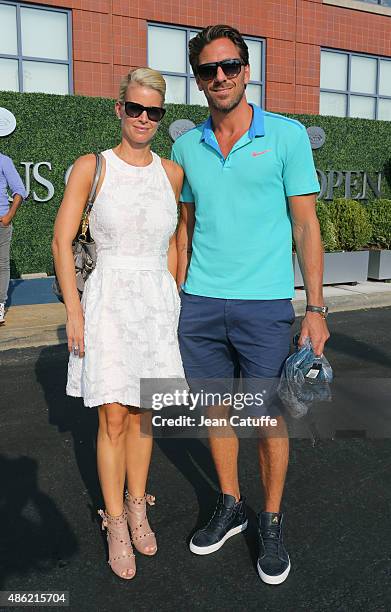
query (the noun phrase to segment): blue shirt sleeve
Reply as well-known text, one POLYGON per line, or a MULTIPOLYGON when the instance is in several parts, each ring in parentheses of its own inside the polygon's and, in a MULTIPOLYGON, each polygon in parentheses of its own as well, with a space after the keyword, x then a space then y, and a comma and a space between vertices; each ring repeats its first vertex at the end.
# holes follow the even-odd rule
POLYGON ((186 176, 186 172, 181 154, 177 147, 176 148, 174 144, 171 150, 171 160, 175 162, 182 167, 185 173, 183 185, 181 194, 180 201, 186 203, 193 203, 195 200, 190 185, 186 176))
POLYGON ((301 195, 320 192, 320 188, 313 159, 312 151, 308 135, 304 126, 300 125, 299 133, 297 138, 293 142, 288 149, 283 171, 283 179, 285 190, 287 196, 301 195))
POLYGON ((10 188, 12 196, 19 194, 24 200, 27 196, 27 193, 23 183, 18 173, 12 160, 8 157, 4 157, 3 160, 2 169, 9 188, 10 188))

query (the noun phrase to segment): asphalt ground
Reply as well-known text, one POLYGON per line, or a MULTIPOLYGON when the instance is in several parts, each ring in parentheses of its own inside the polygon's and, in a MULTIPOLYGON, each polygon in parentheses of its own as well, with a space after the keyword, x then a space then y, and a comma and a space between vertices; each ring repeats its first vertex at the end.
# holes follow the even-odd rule
MULTIPOLYGON (((240 440, 240 473, 242 492, 247 500, 250 525, 246 533, 230 539, 218 553, 199 558, 188 551, 189 535, 208 518, 216 502, 217 480, 205 439, 159 439, 155 444, 148 489, 158 500, 148 514, 158 536, 159 552, 153 559, 137 555, 137 576, 129 582, 115 577, 106 562, 106 543, 97 514, 101 501, 95 463, 96 410, 84 408, 81 401, 64 396, 67 356, 65 346, 4 351, 0 356, 1 399, 0 438, 0 590, 70 591, 70 610, 86 612, 199 610, 305 612, 389 612, 391 608, 391 440, 386 436, 317 438, 313 435, 291 440, 291 454, 283 504, 285 515, 285 540, 293 568, 286 582, 276 587, 263 584, 256 573, 256 515, 263 506, 257 467, 256 443, 253 438, 240 440)), ((391 378, 391 308, 380 309, 330 314, 329 323, 332 334, 326 353, 338 381, 350 377, 361 380, 365 389, 367 380, 391 378)))

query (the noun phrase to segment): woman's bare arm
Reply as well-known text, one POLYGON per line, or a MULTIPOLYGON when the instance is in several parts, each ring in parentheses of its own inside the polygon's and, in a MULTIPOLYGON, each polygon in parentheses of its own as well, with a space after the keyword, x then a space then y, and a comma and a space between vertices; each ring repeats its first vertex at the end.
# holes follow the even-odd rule
POLYGON ((162 158, 161 160, 164 169, 170 182, 172 188, 174 192, 177 203, 179 202, 179 199, 182 189, 184 177, 184 172, 182 168, 176 163, 170 160, 162 158))
POLYGON ((75 237, 79 227, 82 215, 91 188, 96 162, 95 154, 81 157, 75 162, 66 187, 63 200, 56 217, 52 245, 52 249, 57 277, 61 287, 68 318, 67 327, 69 351, 75 345, 79 346, 81 357, 84 353, 84 341, 82 331, 83 315, 77 287, 72 249, 72 242, 75 237))
POLYGON ((177 273, 177 246, 176 233, 174 233, 170 240, 169 244, 168 253, 168 269, 176 281, 177 273))
MULTIPOLYGON (((184 173, 181 167, 171 160, 162 159, 163 167, 166 172, 171 185, 174 192, 177 204, 178 204, 183 183, 184 173)), ((178 259, 177 246, 177 238, 176 233, 170 239, 168 254, 168 268, 175 280, 177 278, 177 263, 178 259)))
POLYGON ((178 290, 183 285, 186 279, 189 266, 192 254, 192 242, 195 223, 195 204, 189 202, 185 203, 181 202, 180 209, 180 217, 177 232, 177 251, 178 255, 177 274, 177 282, 178 290))

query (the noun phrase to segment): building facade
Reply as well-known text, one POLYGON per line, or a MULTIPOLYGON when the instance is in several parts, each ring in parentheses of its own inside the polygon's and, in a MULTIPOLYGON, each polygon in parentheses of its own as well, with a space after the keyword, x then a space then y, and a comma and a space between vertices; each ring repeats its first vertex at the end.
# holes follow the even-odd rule
POLYGON ((283 113, 302 113, 373 118, 391 120, 391 0, 204 0, 197 2, 190 0, 41 0, 18 2, 11 0, 0 0, 0 90, 30 91, 110 97, 117 96, 119 80, 130 68, 147 65, 159 69, 166 76, 168 87, 167 102, 188 103, 205 103, 198 92, 187 58, 187 42, 198 30, 208 24, 225 23, 234 26, 245 36, 250 50, 251 82, 248 88, 248 98, 263 105, 267 110, 283 113))

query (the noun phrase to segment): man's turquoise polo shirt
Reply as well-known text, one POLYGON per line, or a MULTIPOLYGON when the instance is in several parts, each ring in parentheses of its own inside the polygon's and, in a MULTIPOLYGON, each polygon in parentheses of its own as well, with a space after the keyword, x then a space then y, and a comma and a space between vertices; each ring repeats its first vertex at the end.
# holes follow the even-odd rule
POLYGON ((185 178, 180 201, 195 203, 195 224, 192 246, 193 251, 186 281, 183 288, 187 293, 209 297, 231 299, 281 299, 294 297, 294 280, 292 262, 292 230, 287 196, 308 194, 320 191, 308 136, 305 127, 297 121, 269 112, 253 105, 253 118, 250 128, 233 147, 228 156, 224 159, 213 131, 211 118, 178 138, 172 148, 172 159, 184 168, 185 178))

